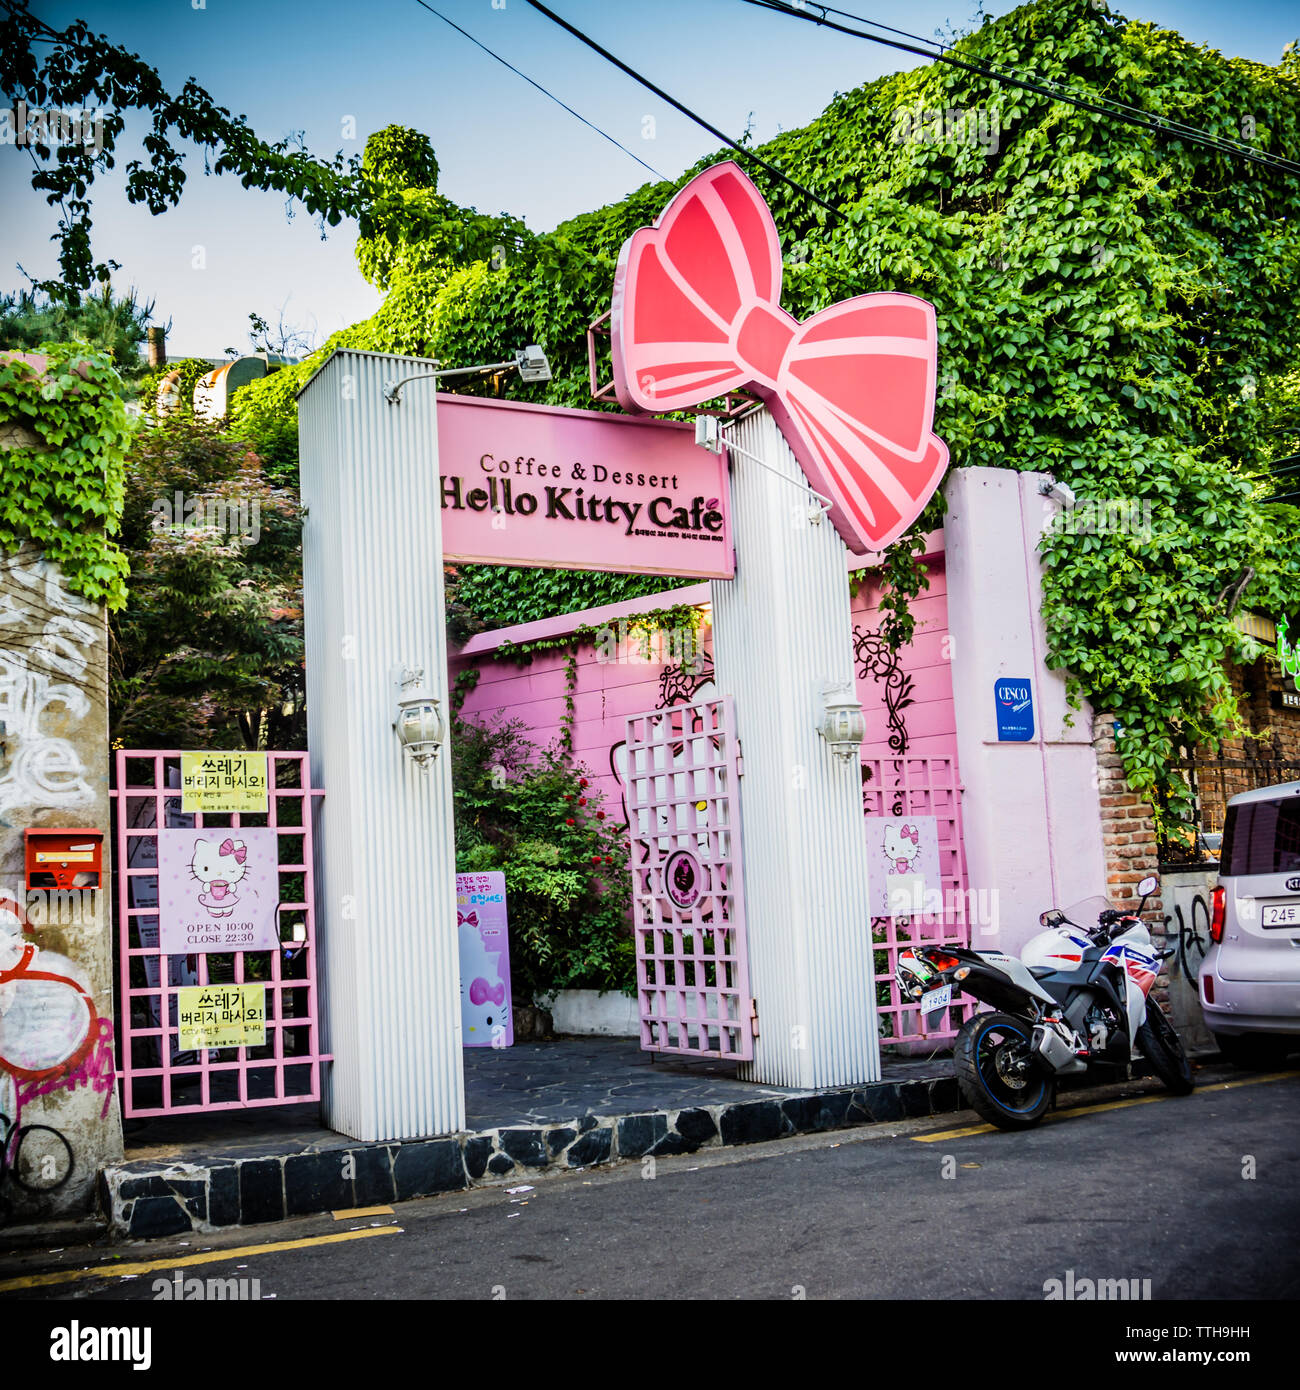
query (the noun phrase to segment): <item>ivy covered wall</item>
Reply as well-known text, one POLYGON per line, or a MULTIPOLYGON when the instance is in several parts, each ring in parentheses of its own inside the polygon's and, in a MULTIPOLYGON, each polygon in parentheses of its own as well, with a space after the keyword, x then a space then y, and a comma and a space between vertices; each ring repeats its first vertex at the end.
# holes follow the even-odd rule
MULTIPOLYGON (((1293 174, 1058 102, 951 66, 931 65, 839 94, 819 119, 759 147, 763 156, 839 209, 839 218, 756 167, 750 170, 777 217, 786 256, 784 306, 801 317, 856 292, 899 290, 927 296, 938 308, 940 378, 935 430, 948 442, 954 464, 1050 470, 1086 502, 1122 503, 1141 525, 1062 527, 1043 545, 1052 664, 1068 670, 1073 692, 1113 711, 1125 730, 1120 749, 1134 788, 1180 792, 1166 771, 1179 743, 1213 743, 1238 726, 1223 660, 1251 656, 1223 597, 1251 570, 1244 603, 1280 612, 1295 591, 1296 509, 1262 500, 1276 489, 1269 465, 1300 448, 1295 376, 1300 340, 1293 294, 1300 270, 1300 180, 1293 174)), ((588 407, 586 326, 608 308, 617 253, 626 236, 658 215, 674 187, 654 184, 537 237, 515 220, 456 210, 436 191, 437 160, 416 133, 390 130, 371 140, 365 160, 389 199, 358 259, 388 296, 375 317, 339 334, 305 364, 246 389, 236 421, 292 464, 292 396, 330 348, 343 345, 431 356, 453 365, 495 360, 526 341, 545 346, 557 376, 542 392, 510 378, 478 389, 588 407)), ((1041 0, 984 25, 955 45, 955 56, 1115 100, 1280 154, 1300 147, 1300 57, 1292 47, 1275 67, 1225 57, 1082 0, 1041 0)), ((486 622, 522 621, 664 587, 661 579, 465 569, 457 597, 486 622)), ((922 583, 904 539, 885 560, 895 599, 895 640, 910 636, 905 601, 922 583)), ((938 522, 938 501, 916 533, 938 522)))

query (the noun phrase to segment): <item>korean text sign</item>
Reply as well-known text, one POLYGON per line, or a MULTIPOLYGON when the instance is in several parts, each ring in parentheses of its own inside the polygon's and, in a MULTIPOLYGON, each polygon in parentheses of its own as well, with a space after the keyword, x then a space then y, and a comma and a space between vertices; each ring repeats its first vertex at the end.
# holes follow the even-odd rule
POLYGON ((237 1046, 261 1046, 266 1040, 265 986, 261 984, 231 984, 182 988, 175 992, 175 1007, 178 1032, 177 1045, 182 1050, 237 1046))
POLYGON ((189 812, 266 812, 268 808, 268 758, 264 752, 182 752, 181 757, 182 811, 189 812))

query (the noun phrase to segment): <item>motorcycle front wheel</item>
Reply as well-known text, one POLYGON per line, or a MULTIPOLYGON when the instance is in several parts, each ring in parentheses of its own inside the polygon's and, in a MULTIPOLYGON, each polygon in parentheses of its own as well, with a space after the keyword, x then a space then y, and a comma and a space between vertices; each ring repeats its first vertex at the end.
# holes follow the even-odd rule
POLYGON ((1136 1041, 1139 1050, 1167 1089, 1177 1095, 1190 1094, 1194 1088, 1191 1066, 1175 1029, 1157 1001, 1149 995, 1146 1001, 1146 1022, 1139 1028, 1136 1041))
POLYGON ((958 1085, 967 1103, 984 1119, 1002 1129, 1015 1130, 1035 1126, 1052 1103, 1056 1082, 1036 1068, 1030 1048, 1032 1029, 1029 1024, 1006 1013, 993 1012, 974 1015, 960 1030, 953 1050, 958 1085))

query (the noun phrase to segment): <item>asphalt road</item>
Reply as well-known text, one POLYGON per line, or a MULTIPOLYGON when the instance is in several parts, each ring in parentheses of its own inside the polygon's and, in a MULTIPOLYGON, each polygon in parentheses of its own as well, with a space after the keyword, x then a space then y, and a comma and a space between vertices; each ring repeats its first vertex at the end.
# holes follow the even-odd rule
POLYGON ((1154 1084, 1115 1090, 1023 1134, 987 1133, 973 1115, 909 1122, 656 1161, 651 1171, 636 1165, 540 1180, 530 1191, 480 1190, 412 1203, 365 1217, 318 1217, 190 1239, 132 1243, 106 1250, 31 1253, 0 1271, 0 1295, 23 1299, 152 1300, 158 1278, 257 1278, 262 1300, 792 1298, 1042 1299, 1051 1279, 1150 1279, 1152 1299, 1294 1299, 1300 1291, 1300 1073, 1268 1080, 1237 1075, 1185 1098, 1170 1098, 1154 1084))

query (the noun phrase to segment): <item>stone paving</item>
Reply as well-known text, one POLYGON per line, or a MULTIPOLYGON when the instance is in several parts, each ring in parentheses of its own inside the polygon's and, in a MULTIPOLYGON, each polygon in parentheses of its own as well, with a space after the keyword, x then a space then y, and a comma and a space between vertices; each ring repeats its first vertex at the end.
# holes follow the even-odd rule
POLYGON ((147 1237, 260 1223, 323 1211, 359 1208, 606 1163, 692 1152, 702 1148, 761 1142, 801 1133, 953 1112, 961 1103, 949 1058, 890 1059, 880 1083, 802 1090, 742 1082, 733 1067, 706 1060, 650 1059, 633 1040, 585 1038, 466 1052, 467 1129, 438 1138, 366 1143, 324 1129, 314 1104, 174 1117, 127 1124, 127 1161, 99 1171, 100 1205, 114 1234, 147 1237))

